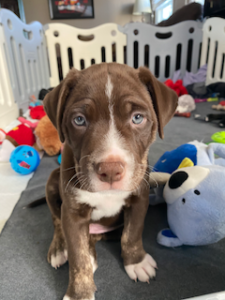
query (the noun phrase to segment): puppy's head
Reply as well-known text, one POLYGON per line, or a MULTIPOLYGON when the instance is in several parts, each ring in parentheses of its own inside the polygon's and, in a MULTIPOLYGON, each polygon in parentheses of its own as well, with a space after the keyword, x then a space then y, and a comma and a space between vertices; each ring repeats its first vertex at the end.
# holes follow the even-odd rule
POLYGON ((163 128, 173 115, 177 105, 177 97, 174 92, 155 79, 148 69, 144 68, 134 69, 126 65, 112 63, 95 65, 82 71, 71 70, 63 81, 44 98, 44 107, 49 117, 58 130, 61 141, 68 143, 73 152, 76 170, 86 181, 85 188, 93 192, 107 190, 122 190, 133 191, 138 187, 146 172, 148 151, 150 144, 155 140, 157 128, 162 139, 163 137, 163 128))

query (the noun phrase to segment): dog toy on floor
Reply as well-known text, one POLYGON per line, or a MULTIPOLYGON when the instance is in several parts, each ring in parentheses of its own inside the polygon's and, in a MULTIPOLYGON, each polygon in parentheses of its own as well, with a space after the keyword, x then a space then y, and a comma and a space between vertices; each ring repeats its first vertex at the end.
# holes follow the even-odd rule
POLYGON ((187 89, 183 86, 183 84, 182 80, 178 79, 175 83, 170 79, 169 79, 165 81, 164 84, 173 90, 177 93, 178 97, 184 95, 188 94, 188 93, 187 89))
POLYGON ((212 135, 211 138, 214 142, 218 143, 222 143, 225 144, 225 131, 220 131, 222 132, 217 132, 212 135))
POLYGON ((24 145, 16 148, 15 149, 11 154, 10 159, 11 166, 14 171, 22 175, 26 175, 31 173, 36 170, 38 166, 40 163, 40 158, 38 153, 34 148, 29 146, 24 145))
POLYGON ((155 195, 150 195, 150 204, 156 204, 166 201, 168 209, 167 212, 168 222, 170 229, 167 228, 160 231, 157 238, 159 244, 169 247, 179 246, 183 244, 188 245, 204 245, 214 243, 225 237, 225 187, 224 183, 225 177, 225 144, 212 143, 207 145, 197 141, 195 141, 182 145, 174 150, 166 152, 158 161, 153 168, 158 171, 150 174, 150 186, 156 189, 157 183, 159 187, 155 190, 155 195), (215 154, 220 158, 215 158, 215 154))
POLYGON ((225 145, 217 143, 211 143, 207 145, 201 142, 194 141, 184 144, 173 150, 165 152, 160 158, 154 166, 154 170, 157 172, 161 172, 170 173, 175 172, 185 157, 189 158, 195 165, 205 166, 206 165, 215 165, 213 164, 225 166, 225 145), (218 155, 221 158, 214 158, 214 154, 218 155))
POLYGON ((179 113, 187 113, 192 111, 196 109, 196 105, 194 99, 191 95, 183 95, 178 98, 178 106, 176 112, 179 113))
POLYGON ((225 100, 221 100, 223 101, 220 101, 220 103, 215 105, 212 105, 212 109, 217 110, 223 110, 224 112, 225 108, 225 100))
POLYGON ((15 127, 7 133, 6 134, 5 138, 2 143, 2 145, 0 151, 0 162, 8 162, 11 154, 12 152, 15 148, 16 147, 20 145, 26 145, 33 146, 35 142, 35 137, 32 130, 29 126, 22 124, 19 125, 15 127))
POLYGON ((39 120, 43 118, 46 114, 44 110, 44 107, 41 105, 33 107, 30 108, 30 117, 33 119, 37 119, 39 120))
POLYGON ((225 114, 209 114, 204 117, 203 118, 200 114, 196 114, 194 118, 197 120, 203 121, 206 122, 211 122, 216 121, 218 122, 218 126, 222 128, 224 128, 225 126, 225 114))
MULTIPOLYGON (((211 143, 208 145, 197 141, 193 141, 186 144, 184 144, 173 150, 165 152, 160 158, 154 166, 155 173, 160 172, 171 174, 176 171, 184 159, 187 158, 192 162, 194 166, 199 165, 197 166, 216 165, 220 165, 225 167, 225 145, 217 143, 211 143), (215 153, 219 157, 215 159, 215 153)), ((150 194, 149 199, 150 205, 155 205, 161 203, 165 201, 163 197, 163 187, 159 185, 159 187, 152 189, 152 193, 150 194)), ((150 176, 155 176, 154 173, 151 173, 150 176)))
POLYGON ((195 166, 177 169, 172 175, 168 175, 168 179, 163 192, 163 196, 167 204, 167 215, 169 227, 160 231, 157 237, 157 242, 163 246, 174 247, 184 245, 193 245, 191 246, 206 245, 215 243, 225 237, 225 187, 224 183, 225 177, 225 168, 217 165, 210 165, 208 166, 195 166))
POLYGON ((35 133, 37 145, 39 149, 40 150, 44 150, 48 155, 53 156, 59 153, 62 145, 61 141, 60 141, 58 133, 56 129, 46 114, 39 122, 36 128, 34 133, 35 133))
POLYGON ((179 117, 191 118, 189 117, 191 117, 191 113, 190 112, 182 113, 177 112, 173 115, 179 117))

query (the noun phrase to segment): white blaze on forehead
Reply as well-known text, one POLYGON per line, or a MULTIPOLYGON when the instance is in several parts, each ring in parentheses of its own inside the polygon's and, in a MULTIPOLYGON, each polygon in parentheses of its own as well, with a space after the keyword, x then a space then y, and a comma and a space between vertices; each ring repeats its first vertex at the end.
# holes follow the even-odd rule
POLYGON ((105 89, 105 93, 108 98, 108 102, 109 102, 108 106, 110 115, 110 124, 113 125, 114 125, 114 121, 113 110, 112 98, 113 84, 112 84, 110 76, 108 75, 107 83, 106 84, 105 89))
POLYGON ((105 93, 108 99, 108 105, 110 116, 110 123, 109 130, 105 137, 106 146, 106 150, 109 150, 111 153, 111 151, 122 147, 119 146, 120 135, 117 129, 116 128, 114 120, 113 109, 112 97, 113 85, 109 74, 107 80, 105 87, 105 93))
POLYGON ((108 133, 106 134, 105 139, 106 150, 115 150, 122 147, 119 144, 120 138, 120 134, 116 128, 114 119, 113 110, 112 96, 113 86, 110 76, 108 75, 107 81, 105 87, 105 93, 108 99, 108 105, 110 116, 110 120, 109 124, 110 124, 108 133))
POLYGON ((105 93, 108 98, 109 102, 110 105, 111 103, 111 99, 113 87, 113 84, 112 84, 110 76, 108 74, 108 76, 105 88, 105 93))
POLYGON ((130 157, 130 156, 125 149, 124 144, 124 140, 121 134, 116 127, 114 116, 113 104, 112 100, 113 86, 110 75, 108 75, 107 81, 105 87, 105 93, 108 99, 108 105, 110 117, 109 126, 109 130, 103 139, 104 143, 105 152, 101 160, 104 160, 108 155, 112 154, 120 156, 132 169, 133 165, 133 157, 130 157))

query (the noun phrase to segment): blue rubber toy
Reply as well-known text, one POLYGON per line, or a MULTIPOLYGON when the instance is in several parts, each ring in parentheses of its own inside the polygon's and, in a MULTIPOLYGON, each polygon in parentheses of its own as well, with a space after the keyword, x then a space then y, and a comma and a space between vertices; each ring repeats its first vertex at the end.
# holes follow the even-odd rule
POLYGON ((62 154, 61 153, 58 157, 58 163, 61 165, 62 154))
POLYGON ((11 166, 14 171, 22 175, 26 175, 31 173, 36 170, 38 166, 40 163, 40 158, 38 153, 33 147, 25 145, 21 145, 23 146, 19 146, 11 153, 10 160, 11 166))

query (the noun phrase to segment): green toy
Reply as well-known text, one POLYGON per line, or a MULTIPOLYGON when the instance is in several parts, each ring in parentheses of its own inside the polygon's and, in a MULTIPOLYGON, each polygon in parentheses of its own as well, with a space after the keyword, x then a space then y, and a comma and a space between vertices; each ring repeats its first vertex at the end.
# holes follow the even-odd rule
POLYGON ((225 131, 220 131, 222 132, 217 132, 212 135, 211 138, 214 142, 221 143, 225 144, 225 131))

